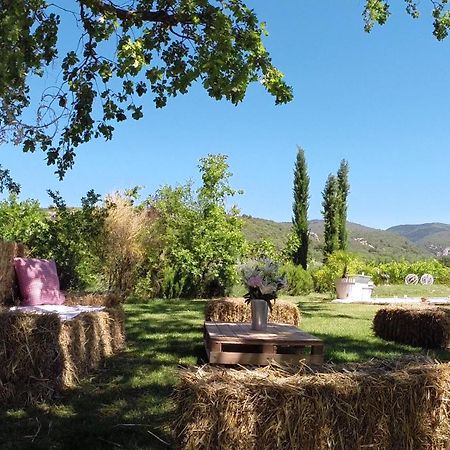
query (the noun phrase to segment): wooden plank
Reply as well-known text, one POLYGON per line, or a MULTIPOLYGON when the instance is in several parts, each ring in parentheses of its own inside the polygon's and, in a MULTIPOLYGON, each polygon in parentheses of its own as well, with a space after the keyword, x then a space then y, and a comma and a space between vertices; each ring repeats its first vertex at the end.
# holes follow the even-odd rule
POLYGON ((210 364, 227 364, 234 365, 232 364, 253 365, 266 365, 270 363, 275 362, 282 364, 300 364, 300 362, 307 364, 319 364, 323 363, 323 358, 320 358, 320 355, 295 355, 255 353, 216 352, 210 352, 209 357, 210 364))
POLYGON ((247 337, 249 334, 249 329, 251 329, 251 325, 250 325, 246 323, 240 323, 238 322, 236 327, 240 337, 247 337), (245 325, 249 325, 250 326, 245 326, 245 325))
POLYGON ((252 344, 256 345, 260 344, 269 343, 276 345, 310 345, 315 344, 319 345, 322 344, 322 341, 315 339, 316 340, 300 339, 279 337, 273 336, 256 335, 252 335, 247 337, 225 336, 211 336, 221 342, 231 343, 252 344))
POLYGON ((205 346, 208 350, 219 351, 221 351, 221 344, 216 342, 217 341, 210 340, 212 339, 208 336, 206 336, 204 340, 205 346))
POLYGON ((322 355, 322 359, 323 358, 324 350, 324 346, 323 344, 321 345, 313 345, 311 349, 311 355, 322 355))
POLYGON ((204 326, 205 326, 206 333, 210 336, 220 336, 221 334, 219 328, 218 330, 217 323, 215 322, 205 322, 204 326))
MULTIPOLYGON (((240 334, 239 327, 231 326, 228 327, 229 330, 228 335, 232 336, 239 337, 239 332, 240 334)), ((230 325, 229 323, 228 325, 230 325)))
POLYGON ((239 339, 244 337, 245 339, 245 331, 241 326, 242 324, 237 322, 236 323, 230 324, 230 335, 232 332, 233 336, 234 336, 239 339))
POLYGON ((251 324, 243 323, 205 322, 204 329, 204 339, 206 352, 210 363, 215 364, 240 364, 265 365, 272 361, 280 363, 297 364, 302 360, 307 364, 323 364, 324 345, 321 339, 306 333, 291 325, 279 324, 269 324, 267 331, 256 331, 251 329, 251 324))
POLYGON ((301 331, 294 326, 286 325, 269 325, 267 331, 259 331, 251 330, 250 324, 240 323, 229 324, 218 322, 206 322, 205 327, 209 332, 211 337, 215 337, 227 342, 246 342, 244 343, 267 341, 276 343, 281 342, 285 344, 306 343, 322 343, 321 339, 301 331), (214 324, 217 330, 213 330, 209 324, 214 324))
POLYGON ((272 344, 263 344, 262 347, 262 353, 269 354, 273 355, 276 354, 276 346, 272 344))

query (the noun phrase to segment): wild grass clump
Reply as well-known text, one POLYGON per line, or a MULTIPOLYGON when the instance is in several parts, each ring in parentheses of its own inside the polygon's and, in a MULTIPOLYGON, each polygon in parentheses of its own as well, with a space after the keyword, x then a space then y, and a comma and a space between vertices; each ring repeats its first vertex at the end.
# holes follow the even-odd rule
POLYGON ((145 250, 144 239, 146 227, 148 223, 146 210, 141 208, 136 208, 133 204, 133 199, 124 194, 117 192, 106 197, 106 202, 108 212, 105 221, 105 248, 104 269, 107 280, 108 288, 114 290, 126 293, 130 292, 136 279, 136 271, 140 264, 142 264, 145 258, 145 250))

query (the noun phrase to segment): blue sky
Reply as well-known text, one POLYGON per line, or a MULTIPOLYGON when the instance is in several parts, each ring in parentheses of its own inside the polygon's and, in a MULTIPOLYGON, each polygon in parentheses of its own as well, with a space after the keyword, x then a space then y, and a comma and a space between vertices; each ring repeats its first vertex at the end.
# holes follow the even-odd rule
POLYGON ((45 189, 58 189, 69 204, 75 205, 91 187, 101 194, 138 185, 145 186, 144 194, 152 194, 160 185, 182 183, 188 179, 198 180, 197 160, 209 153, 226 153, 229 157, 233 187, 245 190, 236 200, 243 213, 279 221, 289 221, 291 217, 293 168, 298 144, 305 149, 311 181, 310 219, 321 218, 321 192, 328 174, 337 170, 341 158, 349 160, 351 191, 349 202, 349 220, 380 229, 403 223, 442 222, 450 223, 450 212, 445 197, 450 191, 450 66, 449 59, 450 39, 438 43, 432 35, 432 22, 425 2, 422 18, 414 20, 405 14, 402 0, 393 5, 393 15, 385 26, 375 28, 371 34, 364 33, 362 16, 363 2, 350 0, 283 0, 253 0, 248 2, 266 22, 270 35, 265 42, 274 60, 294 89, 295 99, 289 105, 275 106, 272 98, 257 83, 251 87, 244 102, 238 107, 211 99, 197 85, 186 95, 172 99, 164 110, 155 110, 149 97, 146 101, 144 119, 119 125, 112 142, 95 141, 79 148, 75 166, 60 183, 53 173, 54 168, 45 166, 43 154, 22 154, 19 148, 5 145, 0 147, 2 163, 22 185, 22 198, 35 197, 46 207, 50 202, 45 189))

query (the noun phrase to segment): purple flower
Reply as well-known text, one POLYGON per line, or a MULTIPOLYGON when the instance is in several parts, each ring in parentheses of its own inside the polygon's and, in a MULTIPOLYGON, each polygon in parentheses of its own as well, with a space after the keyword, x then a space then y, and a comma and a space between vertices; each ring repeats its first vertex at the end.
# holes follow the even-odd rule
POLYGON ((259 287, 260 287, 263 285, 263 281, 261 277, 259 276, 251 276, 247 281, 247 286, 254 288, 259 287))

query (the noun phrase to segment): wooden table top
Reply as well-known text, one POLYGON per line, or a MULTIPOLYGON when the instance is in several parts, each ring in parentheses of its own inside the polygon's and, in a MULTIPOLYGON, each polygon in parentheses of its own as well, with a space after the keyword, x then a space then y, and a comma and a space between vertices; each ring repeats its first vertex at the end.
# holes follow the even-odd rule
POLYGON ((251 329, 251 324, 238 322, 233 323, 223 322, 205 322, 205 327, 206 333, 211 340, 224 341, 231 343, 261 343, 268 342, 276 344, 299 344, 303 343, 308 344, 321 344, 322 340, 314 336, 304 332, 292 325, 282 324, 268 324, 266 331, 257 331, 251 329))

